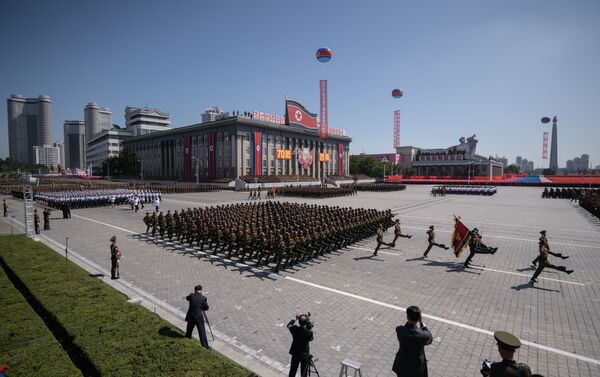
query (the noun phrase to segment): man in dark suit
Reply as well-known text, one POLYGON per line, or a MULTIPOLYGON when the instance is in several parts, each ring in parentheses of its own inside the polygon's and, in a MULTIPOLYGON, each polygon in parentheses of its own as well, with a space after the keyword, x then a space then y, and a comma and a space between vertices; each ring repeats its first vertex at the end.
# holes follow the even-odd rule
POLYGON ((287 326, 293 337, 293 341, 289 352, 292 356, 289 377, 295 377, 299 363, 301 367, 301 376, 304 377, 307 375, 310 353, 309 342, 313 340, 312 325, 308 320, 307 316, 303 314, 298 314, 295 318, 290 321, 287 326), (298 320, 298 325, 295 325, 296 320, 298 320))
POLYGON ((423 323, 420 309, 415 306, 411 306, 406 309, 407 321, 405 325, 396 327, 397 336, 399 343, 399 349, 396 355, 392 369, 398 377, 428 377, 427 363, 424 350, 424 346, 431 344, 433 339, 431 333, 423 323))
POLYGON ((193 289, 196 291, 185 298, 189 301, 189 307, 185 319, 187 323, 186 337, 191 339, 194 326, 196 326, 198 330, 201 343, 206 349, 210 349, 207 338, 204 323, 204 311, 208 310, 209 308, 206 297, 202 295, 202 285, 198 285, 193 289))

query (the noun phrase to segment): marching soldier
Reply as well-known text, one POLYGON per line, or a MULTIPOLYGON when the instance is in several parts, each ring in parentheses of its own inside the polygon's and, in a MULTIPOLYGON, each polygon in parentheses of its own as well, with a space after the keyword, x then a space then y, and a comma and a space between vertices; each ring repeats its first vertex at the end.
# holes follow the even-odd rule
POLYGON ((46 208, 43 212, 44 230, 50 230, 50 219, 49 217, 51 212, 50 210, 46 208))
POLYGON ((379 249, 382 244, 392 247, 393 247, 393 243, 386 243, 383 241, 384 233, 384 228, 380 226, 377 231, 377 235, 376 242, 377 240, 377 245, 374 251, 373 256, 377 256, 377 253, 379 249))
POLYGON ((8 204, 6 203, 6 199, 3 199, 3 216, 6 217, 8 216, 8 204))
POLYGON ((407 238, 411 239, 412 235, 402 234, 401 231, 401 227, 400 220, 398 219, 395 220, 394 228, 394 232, 395 236, 393 241, 392 242, 392 247, 395 247, 396 240, 400 237, 407 238))
POLYGON ((152 222, 152 217, 149 212, 146 212, 146 215, 145 215, 143 220, 147 227, 145 233, 148 234, 151 227, 153 227, 153 234, 154 232, 154 228, 152 222))
MULTIPOLYGON (((550 250, 550 249, 546 235, 546 230, 539 231, 541 235, 539 239, 539 244, 538 242, 540 254, 536 257, 532 263, 535 268, 540 259, 541 259, 542 249, 546 248, 544 249, 550 250)), ((553 253, 554 256, 562 258, 563 260, 569 258, 569 256, 563 256, 562 254, 558 253, 553 253)))
POLYGON ((165 216, 164 216, 162 211, 158 214, 157 222, 159 229, 159 233, 161 238, 164 238, 165 228, 165 216))
POLYGON ((544 268, 549 268, 565 272, 568 274, 574 273, 574 270, 567 270, 565 266, 554 266, 548 262, 548 254, 567 260, 568 256, 563 256, 559 253, 554 253, 550 251, 547 247, 544 246, 540 248, 539 265, 533 276, 530 281, 532 285, 537 282, 536 278, 540 275, 544 268))
POLYGON ((35 210, 34 208, 34 226, 35 232, 36 234, 40 234, 40 230, 39 228, 40 222, 40 218, 37 207, 35 210))
POLYGON ((481 241, 482 237, 477 228, 470 231, 471 235, 469 242, 470 253, 464 263, 464 267, 468 267, 471 261, 475 254, 495 254, 498 248, 488 247, 481 241))
POLYGON ((111 244, 110 246, 111 258, 111 279, 120 279, 119 266, 119 261, 121 258, 121 253, 119 248, 117 244, 117 239, 115 235, 113 235, 110 240, 111 244))
POLYGON ((431 225, 426 233, 428 236, 428 246, 426 250, 422 256, 427 257, 430 250, 431 250, 432 246, 436 246, 443 249, 447 250, 450 248, 442 244, 436 243, 435 240, 435 234, 434 227, 435 226, 431 225))

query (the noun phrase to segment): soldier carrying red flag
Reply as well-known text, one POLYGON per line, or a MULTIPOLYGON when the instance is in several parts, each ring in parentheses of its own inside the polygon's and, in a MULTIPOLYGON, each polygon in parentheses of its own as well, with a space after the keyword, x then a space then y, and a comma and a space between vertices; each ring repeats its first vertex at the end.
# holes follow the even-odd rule
POLYGON ((482 235, 476 227, 470 230, 460 221, 460 217, 455 217, 455 227, 452 238, 452 244, 454 251, 454 253, 457 258, 461 255, 464 249, 468 244, 470 251, 469 255, 465 261, 463 266, 468 267, 475 254, 493 254, 498 250, 495 248, 486 246, 482 241, 482 235))

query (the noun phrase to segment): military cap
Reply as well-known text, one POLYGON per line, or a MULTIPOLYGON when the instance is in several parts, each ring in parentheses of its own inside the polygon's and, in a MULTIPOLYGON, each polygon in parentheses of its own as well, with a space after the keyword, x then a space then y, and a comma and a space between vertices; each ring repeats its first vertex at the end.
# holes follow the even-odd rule
POLYGON ((501 348, 514 351, 520 347, 521 343, 519 339, 513 335, 505 331, 497 331, 493 334, 497 342, 498 347, 501 348))
POLYGON ((546 234, 546 230, 542 230, 541 232, 540 230, 540 234, 546 234))

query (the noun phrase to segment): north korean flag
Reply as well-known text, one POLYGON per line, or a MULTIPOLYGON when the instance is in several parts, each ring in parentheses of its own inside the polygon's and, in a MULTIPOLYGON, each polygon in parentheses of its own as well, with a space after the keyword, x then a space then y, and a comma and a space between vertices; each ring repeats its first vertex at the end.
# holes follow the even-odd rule
POLYGON ((291 100, 286 100, 286 119, 289 126, 297 127, 311 130, 315 131, 319 131, 317 120, 317 114, 312 113, 308 111, 305 107, 298 102, 291 100))

